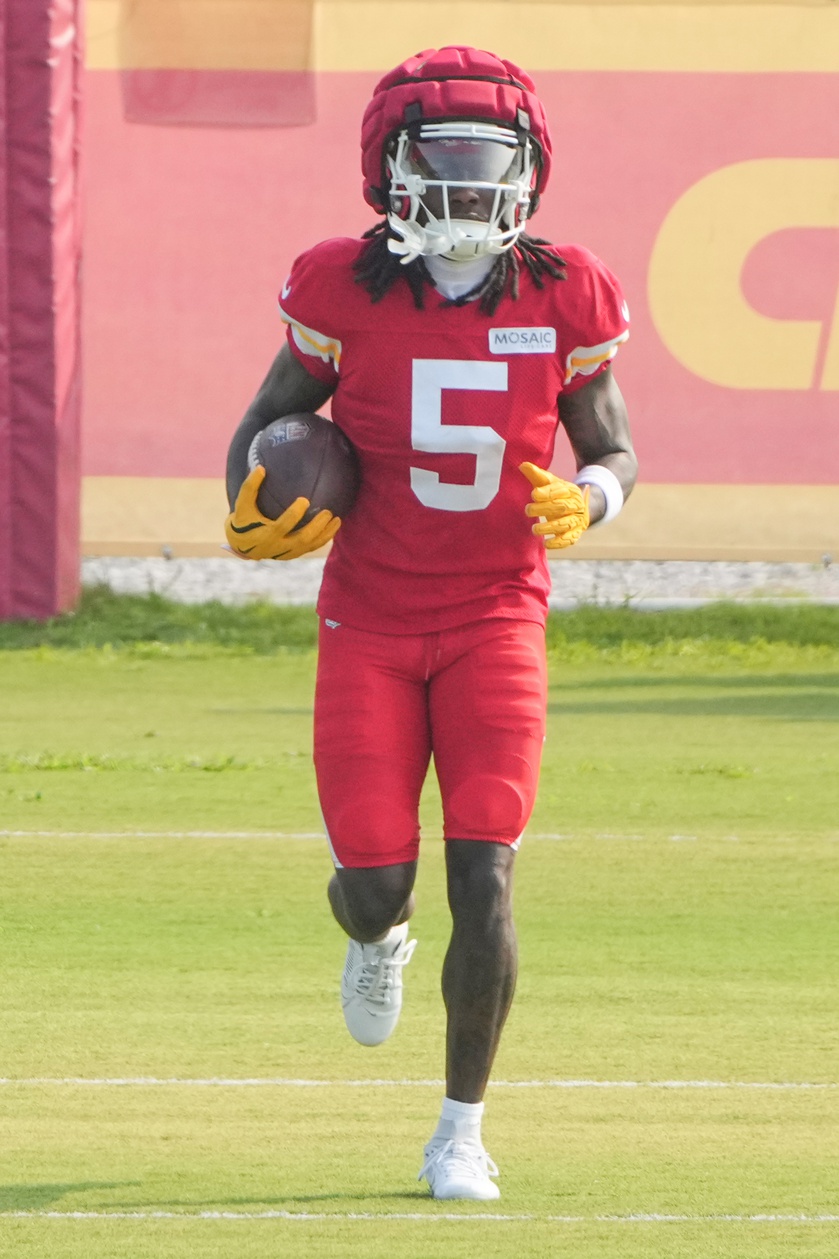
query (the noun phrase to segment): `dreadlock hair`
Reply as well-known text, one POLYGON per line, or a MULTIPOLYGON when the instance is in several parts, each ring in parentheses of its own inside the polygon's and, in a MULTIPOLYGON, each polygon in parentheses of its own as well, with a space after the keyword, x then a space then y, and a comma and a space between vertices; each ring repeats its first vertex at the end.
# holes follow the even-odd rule
MULTIPOLYGON (((507 289, 512 299, 517 301, 522 263, 530 274, 537 288, 543 289, 546 276, 555 280, 565 280, 565 260, 550 252, 550 242, 522 233, 512 248, 497 256, 487 276, 473 291, 447 303, 454 306, 479 299, 481 312, 490 316, 494 314, 507 289)), ((367 243, 353 265, 356 275, 356 282, 366 289, 374 303, 380 301, 399 279, 404 279, 411 291, 416 309, 424 309, 424 289, 434 284, 421 257, 406 265, 388 249, 388 240, 394 236, 385 219, 363 234, 367 243)))

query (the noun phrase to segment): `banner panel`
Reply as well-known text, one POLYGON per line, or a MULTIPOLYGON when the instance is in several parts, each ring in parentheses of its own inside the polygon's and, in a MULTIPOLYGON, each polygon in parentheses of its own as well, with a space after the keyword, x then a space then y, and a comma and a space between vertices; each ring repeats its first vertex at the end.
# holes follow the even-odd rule
MULTIPOLYGON (((8 154, 5 113, 0 110, 0 619, 9 616, 12 603, 12 507, 11 484, 12 446, 10 397, 10 342, 9 309, 9 233, 8 154)), ((6 79, 7 0, 0 0, 0 100, 7 100, 6 79)))
POLYGON ((60 0, 34 5, 26 0, 5 0, 3 53, 7 103, 5 137, 7 230, 3 244, 8 278, 8 396, 4 419, 8 435, 6 530, 3 537, 6 571, 0 614, 5 617, 45 617, 73 605, 79 589, 79 435, 80 431, 79 260, 81 234, 78 213, 78 110, 80 63, 78 0, 60 0))

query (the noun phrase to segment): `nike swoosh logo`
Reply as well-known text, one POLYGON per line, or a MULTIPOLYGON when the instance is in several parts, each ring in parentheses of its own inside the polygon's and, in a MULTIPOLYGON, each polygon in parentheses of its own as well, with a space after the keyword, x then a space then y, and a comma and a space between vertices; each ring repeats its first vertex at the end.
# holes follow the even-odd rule
POLYGON ((241 527, 237 527, 231 521, 230 528, 234 533, 241 534, 263 527, 262 522, 254 522, 241 527))
POLYGON ((287 298, 290 295, 291 289, 290 283, 286 282, 283 287, 281 292, 281 296, 283 300, 287 298))

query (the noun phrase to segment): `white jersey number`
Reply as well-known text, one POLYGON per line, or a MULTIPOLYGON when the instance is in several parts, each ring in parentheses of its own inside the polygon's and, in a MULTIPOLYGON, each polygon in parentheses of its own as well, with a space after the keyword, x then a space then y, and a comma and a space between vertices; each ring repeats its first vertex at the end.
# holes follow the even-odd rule
POLYGON ((506 362, 446 360, 414 360, 413 366, 412 409, 412 448, 428 454, 470 454, 476 458, 474 482, 466 485, 441 482, 439 473, 411 466, 411 488, 423 506, 448 511, 473 511, 485 509, 498 493, 506 441, 491 427, 485 426, 442 424, 442 390, 461 390, 506 392, 508 388, 508 366, 506 362))

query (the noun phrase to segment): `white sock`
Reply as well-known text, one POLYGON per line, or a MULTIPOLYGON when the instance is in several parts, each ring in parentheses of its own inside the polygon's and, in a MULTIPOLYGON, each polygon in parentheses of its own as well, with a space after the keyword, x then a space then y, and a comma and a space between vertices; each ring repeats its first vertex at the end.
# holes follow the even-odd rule
POLYGON ((380 944, 385 944, 394 951, 407 937, 408 929, 408 924, 407 922, 398 924, 391 928, 380 944))
POLYGON ((445 1097, 443 1100, 440 1119, 432 1138, 467 1140, 481 1143, 481 1122, 485 1103, 468 1104, 445 1097))
POLYGON ((385 949, 390 954, 394 953, 407 936, 407 923, 402 923, 391 928, 383 938, 366 947, 371 947, 375 950, 385 949))

